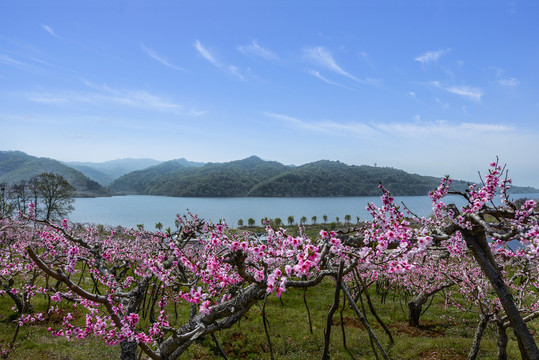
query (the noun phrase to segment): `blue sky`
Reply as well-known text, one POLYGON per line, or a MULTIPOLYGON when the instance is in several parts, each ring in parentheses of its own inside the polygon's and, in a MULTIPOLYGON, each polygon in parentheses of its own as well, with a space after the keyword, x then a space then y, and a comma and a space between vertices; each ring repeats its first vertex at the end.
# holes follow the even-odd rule
POLYGON ((65 161, 104 161, 126 157, 165 160, 183 157, 191 161, 224 162, 257 155, 264 159, 298 165, 322 159, 339 160, 346 163, 388 166, 423 174, 473 180, 497 157, 509 167, 514 183, 539 187, 539 3, 532 1, 204 1, 1 1, 0 6, 0 150, 17 150, 65 161))

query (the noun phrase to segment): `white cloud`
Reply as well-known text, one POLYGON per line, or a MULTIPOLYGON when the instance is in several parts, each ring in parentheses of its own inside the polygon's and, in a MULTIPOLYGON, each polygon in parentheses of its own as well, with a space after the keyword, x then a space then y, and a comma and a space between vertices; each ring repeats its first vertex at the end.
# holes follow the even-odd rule
POLYGON ((509 78, 498 80, 498 84, 499 83, 504 86, 513 87, 517 86, 519 83, 519 81, 515 78, 511 77, 509 78))
MULTIPOLYGON (((68 103, 72 101, 74 99, 71 97, 67 97, 63 95, 55 94, 30 94, 28 98, 31 101, 46 104, 55 104, 68 103)), ((84 99, 80 98, 82 99, 80 99, 76 101, 81 101, 84 99)))
POLYGON ((221 67, 221 65, 212 55, 205 47, 203 47, 201 43, 197 40, 196 40, 194 44, 195 48, 197 49, 201 56, 214 65, 214 66, 221 67))
POLYGON ((51 35, 59 39, 63 39, 61 37, 57 35, 51 27, 46 25, 42 25, 42 28, 45 30, 51 35))
POLYGON ((19 67, 25 67, 28 65, 24 63, 17 60, 6 54, 4 54, 0 53, 0 63, 5 63, 3 64, 19 67))
POLYGON ((313 47, 309 48, 304 48, 304 55, 310 60, 338 74, 342 75, 351 79, 357 82, 363 82, 353 75, 346 71, 340 66, 337 63, 330 52, 326 49, 322 47, 313 47))
POLYGON ((241 52, 246 55, 252 55, 263 58, 267 60, 278 60, 278 56, 268 49, 260 46, 257 42, 256 40, 253 40, 251 44, 247 45, 239 46, 238 49, 241 52))
POLYGON ((165 98, 150 93, 144 90, 134 89, 118 89, 112 88, 105 84, 99 85, 86 81, 83 83, 93 91, 87 91, 71 92, 27 94, 28 100, 44 104, 55 105, 64 105, 86 103, 97 105, 102 105, 111 104, 139 108, 148 110, 173 113, 178 115, 199 116, 208 112, 195 109, 189 109, 182 105, 165 98))
MULTIPOLYGON (((476 141, 473 139, 488 137, 494 139, 500 139, 506 136, 516 133, 517 129, 511 126, 503 124, 475 123, 468 122, 454 123, 443 120, 430 121, 422 120, 420 115, 416 114, 411 122, 382 123, 373 121, 369 122, 340 122, 331 120, 317 121, 308 121, 277 113, 265 112, 266 116, 283 121, 292 126, 325 134, 331 133, 340 136, 361 138, 370 142, 381 144, 389 142, 395 145, 410 146, 412 138, 414 146, 418 144, 449 143, 458 143, 462 141, 476 141)), ((475 142, 471 145, 476 146, 475 142)))
POLYGON ((437 96, 435 100, 438 104, 439 104, 442 110, 446 109, 450 107, 450 103, 444 102, 442 102, 437 96))
POLYGON ((331 85, 332 85, 344 88, 350 90, 355 90, 351 88, 336 82, 334 82, 328 79, 321 75, 319 71, 311 70, 307 71, 312 75, 321 80, 331 85))
POLYGON ((359 53, 360 56, 363 60, 369 67, 373 68, 375 67, 370 58, 368 53, 363 51, 359 53))
POLYGON ((434 51, 428 51, 422 54, 415 58, 413 59, 415 60, 422 63, 426 64, 428 63, 437 61, 439 58, 448 53, 451 49, 450 48, 448 49, 442 49, 434 51))
POLYGON ((451 93, 461 96, 470 100, 479 102, 483 93, 481 89, 471 87, 467 86, 450 86, 452 87, 447 87, 446 90, 451 93))
POLYGON ((429 81, 425 83, 426 85, 434 87, 441 88, 441 83, 439 81, 435 80, 431 81, 429 81))
POLYGON ((174 65, 169 62, 168 59, 160 55, 151 48, 146 46, 145 44, 141 43, 140 45, 143 51, 149 56, 155 60, 166 66, 176 70, 182 71, 186 71, 184 69, 174 65))
POLYGON ((194 44, 195 48, 203 58, 210 62, 212 65, 225 72, 233 75, 241 80, 245 80, 245 78, 238 67, 234 65, 227 65, 220 62, 214 57, 212 53, 201 44, 199 40, 196 40, 194 44))
POLYGON ((284 121, 294 126, 305 130, 309 130, 324 134, 331 133, 335 135, 342 134, 349 135, 354 133, 356 137, 365 138, 373 137, 372 136, 376 129, 366 124, 357 122, 343 123, 328 120, 322 121, 308 121, 302 120, 289 116, 281 114, 266 112, 265 115, 272 118, 284 121))

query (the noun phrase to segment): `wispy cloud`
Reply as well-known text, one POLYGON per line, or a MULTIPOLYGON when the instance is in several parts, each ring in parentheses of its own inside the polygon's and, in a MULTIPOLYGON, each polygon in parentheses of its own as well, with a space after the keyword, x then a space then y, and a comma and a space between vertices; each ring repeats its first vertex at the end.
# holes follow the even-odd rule
POLYGON ((350 90, 355 90, 345 85, 344 85, 330 80, 321 75, 319 71, 311 70, 307 71, 312 75, 321 80, 331 85, 332 85, 344 88, 350 90))
POLYGON ((227 65, 220 62, 214 57, 212 53, 201 44, 199 40, 196 40, 194 44, 195 49, 199 52, 200 55, 214 66, 221 70, 225 72, 233 75, 241 80, 245 80, 245 78, 238 67, 234 65, 227 65))
POLYGON ((251 44, 247 45, 239 46, 238 49, 241 52, 246 55, 251 55, 263 58, 267 60, 278 60, 279 58, 277 55, 270 50, 259 45, 257 41, 253 40, 251 44))
POLYGON ((381 131, 392 136, 397 136, 403 138, 429 138, 435 136, 442 140, 445 139, 456 139, 468 136, 497 133, 501 135, 505 134, 514 130, 514 128, 508 125, 472 123, 465 122, 461 123, 451 123, 445 120, 431 121, 423 121, 418 119, 412 123, 390 123, 386 124, 380 123, 372 124, 372 126, 381 131))
POLYGON ((435 100, 440 106, 442 110, 446 109, 450 107, 450 103, 446 102, 442 102, 437 96, 435 99, 435 100))
POLYGON ((200 42, 201 41, 196 40, 194 44, 195 48, 197 49, 201 56, 207 60, 215 66, 219 67, 221 65, 205 47, 204 48, 200 42))
POLYGON ((371 60, 369 54, 366 52, 364 51, 359 53, 360 58, 370 67, 373 68, 375 68, 375 66, 371 60))
POLYGON ((151 48, 142 43, 140 43, 141 48, 143 51, 145 53, 152 58, 157 61, 166 66, 179 71, 186 71, 182 68, 174 65, 169 62, 167 58, 160 55, 154 50, 151 48))
POLYGON ((17 60, 10 56, 6 54, 0 53, 0 63, 1 63, 12 66, 21 67, 27 67, 28 65, 22 62, 17 60))
POLYGON ((312 47, 304 49, 304 53, 305 57, 323 67, 331 71, 341 75, 349 78, 357 82, 362 82, 361 80, 343 69, 335 60, 332 53, 323 47, 312 47))
POLYGON ((450 48, 446 49, 442 49, 434 51, 428 51, 420 55, 413 59, 415 60, 422 63, 426 64, 437 61, 439 58, 448 53, 448 52, 452 50, 450 48))
POLYGON ((160 96, 155 95, 143 90, 135 89, 118 89, 112 88, 105 84, 101 85, 95 84, 85 80, 84 83, 91 91, 82 91, 64 92, 56 93, 52 92, 44 93, 35 93, 27 94, 28 100, 35 102, 51 105, 65 105, 86 103, 96 105, 109 105, 133 107, 152 111, 156 111, 172 113, 178 115, 199 116, 208 112, 187 108, 183 105, 160 96))
POLYGON ((499 81, 497 82, 504 86, 513 87, 517 86, 519 83, 519 81, 515 78, 511 77, 509 78, 497 80, 499 81))
POLYGON ((48 33, 54 37, 59 39, 63 39, 62 37, 58 36, 52 28, 53 27, 51 27, 47 25, 42 25, 42 28, 48 32, 48 33))
POLYGON ((391 139, 406 142, 410 139, 422 139, 429 142, 433 139, 439 139, 439 141, 458 141, 463 138, 468 138, 472 139, 475 136, 484 136, 497 134, 501 136, 515 131, 514 127, 503 124, 475 123, 466 122, 458 123, 451 123, 444 120, 430 121, 422 120, 420 115, 415 115, 412 122, 404 122, 384 123, 372 121, 367 123, 363 122, 313 121, 302 120, 291 116, 270 112, 266 112, 264 115, 284 122, 292 126, 297 127, 303 130, 309 130, 324 134, 332 133, 331 134, 340 136, 361 138, 367 141, 379 142, 391 139))
POLYGON ((43 93, 39 94, 28 94, 28 100, 35 102, 46 104, 64 104, 75 101, 80 102, 84 102, 84 97, 79 97, 69 96, 59 94, 47 93, 43 93))
MULTIPOLYGON (((439 89, 444 90, 453 94, 458 95, 472 101, 480 102, 484 92, 480 89, 465 85, 460 85, 448 86, 443 84, 439 81, 429 81, 422 84, 430 87, 434 87, 439 89)), ((437 101, 442 105, 442 103, 437 97, 437 101)))
POLYGON ((366 124, 357 122, 341 123, 329 120, 321 121, 308 121, 281 114, 269 112, 265 112, 264 115, 275 119, 280 120, 305 130, 309 130, 325 134, 331 133, 334 134, 346 134, 348 135, 353 134, 358 137, 363 138, 368 138, 373 136, 376 131, 373 127, 366 124))
POLYGON ((471 87, 467 86, 452 86, 444 89, 451 93, 461 96, 470 100, 479 102, 483 93, 481 89, 471 87))

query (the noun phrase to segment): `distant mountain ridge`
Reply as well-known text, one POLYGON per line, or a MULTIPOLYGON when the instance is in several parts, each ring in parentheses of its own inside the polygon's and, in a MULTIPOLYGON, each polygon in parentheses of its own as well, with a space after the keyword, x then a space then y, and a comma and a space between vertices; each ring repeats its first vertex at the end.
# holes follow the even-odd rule
MULTIPOLYGON (((91 179, 98 182, 104 186, 108 186, 117 179, 126 174, 140 170, 149 168, 163 163, 162 161, 146 158, 139 159, 131 158, 124 158, 126 159, 121 159, 98 163, 86 162, 66 162, 65 164, 80 171, 91 179)), ((204 163, 198 162, 192 162, 182 158, 180 159, 171 160, 172 162, 189 167, 191 166, 196 167, 205 165, 204 163)))
POLYGON ((0 151, 0 182, 10 184, 16 183, 22 180, 27 180, 44 172, 56 173, 62 175, 71 184, 77 189, 79 196, 90 196, 103 195, 109 192, 97 182, 84 175, 83 173, 56 160, 47 158, 32 156, 20 151, 0 151))
MULTIPOLYGON (((88 196, 109 194, 137 194, 185 197, 295 197, 362 196, 376 196, 380 194, 378 186, 380 182, 396 196, 426 195, 440 184, 440 178, 408 173, 402 170, 384 167, 348 165, 338 161, 322 160, 298 166, 284 165, 275 161, 267 161, 254 156, 241 160, 221 163, 209 163, 191 162, 183 158, 162 162, 151 159, 122 159, 99 163, 74 162, 65 164, 52 159, 34 157, 19 151, 0 151, 0 182, 13 183, 46 172, 59 173, 78 189, 79 194, 88 196), (102 183, 109 184, 107 190, 97 182, 99 178, 102 183)), ((539 190, 531 187, 522 187, 512 186, 512 193, 531 193, 539 190)), ((469 182, 454 180, 451 189, 462 191, 467 188, 469 182)))
MULTIPOLYGON (((208 163, 202 166, 185 166, 173 160, 152 167, 127 174, 114 181, 110 186, 113 191, 134 194, 158 195, 184 197, 318 197, 339 196, 375 196, 381 194, 378 186, 380 182, 396 196, 407 196, 427 195, 429 191, 434 189, 440 184, 440 178, 408 173, 402 170, 381 167, 348 165, 337 161, 322 160, 296 167, 287 166, 273 161, 266 161, 254 156, 245 159, 223 163, 208 163)), ((452 185, 452 189, 462 191, 468 187, 468 182, 455 180, 452 185)), ((529 187, 513 187, 514 192, 524 193, 539 192, 539 190, 529 187)))
POLYGON ((110 185, 114 180, 128 173, 153 166, 162 162, 152 159, 140 159, 126 158, 124 159, 113 160, 99 163, 87 162, 65 162, 65 164, 80 171, 91 179, 100 183, 101 185, 106 186, 110 185))

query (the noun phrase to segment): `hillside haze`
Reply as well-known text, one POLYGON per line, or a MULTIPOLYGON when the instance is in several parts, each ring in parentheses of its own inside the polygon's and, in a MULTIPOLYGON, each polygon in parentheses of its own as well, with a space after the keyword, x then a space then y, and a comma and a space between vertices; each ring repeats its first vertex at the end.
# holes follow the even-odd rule
POLYGON ((100 183, 101 185, 106 186, 110 185, 116 179, 128 173, 153 166, 162 162, 152 159, 141 159, 125 158, 98 163, 88 162, 66 162, 65 164, 81 172, 91 179, 100 183))

